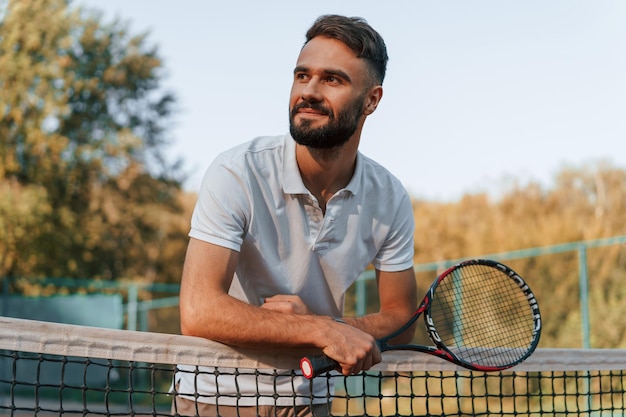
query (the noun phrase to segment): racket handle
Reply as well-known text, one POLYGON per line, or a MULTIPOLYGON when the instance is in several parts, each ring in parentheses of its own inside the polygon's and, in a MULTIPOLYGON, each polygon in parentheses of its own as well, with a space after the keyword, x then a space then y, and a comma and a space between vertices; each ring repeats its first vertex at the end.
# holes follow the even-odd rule
POLYGON ((308 379, 318 376, 323 373, 330 371, 339 367, 339 363, 325 355, 310 357, 305 357, 301 359, 300 363, 300 367, 302 371, 304 376, 308 379))

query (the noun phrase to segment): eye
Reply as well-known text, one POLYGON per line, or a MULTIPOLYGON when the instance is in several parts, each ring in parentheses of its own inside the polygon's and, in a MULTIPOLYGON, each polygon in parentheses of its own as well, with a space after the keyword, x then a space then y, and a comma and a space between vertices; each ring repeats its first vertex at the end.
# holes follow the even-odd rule
POLYGON ((306 73, 299 72, 301 73, 295 73, 294 75, 294 79, 298 81, 306 81, 310 78, 309 77, 306 73))
POLYGON ((326 77, 326 81, 328 84, 335 85, 340 84, 341 82, 340 78, 334 75, 330 75, 326 77))

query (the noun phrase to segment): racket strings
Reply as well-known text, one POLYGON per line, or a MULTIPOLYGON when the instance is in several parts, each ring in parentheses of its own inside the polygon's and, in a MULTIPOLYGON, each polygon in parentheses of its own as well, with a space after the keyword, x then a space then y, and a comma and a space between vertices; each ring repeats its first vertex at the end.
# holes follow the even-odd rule
POLYGON ((461 360, 484 366, 503 366, 515 362, 525 355, 534 339, 534 320, 532 310, 527 297, 517 282, 502 271, 490 266, 478 264, 464 266, 455 270, 440 282, 431 301, 430 314, 434 326, 443 344, 461 360))

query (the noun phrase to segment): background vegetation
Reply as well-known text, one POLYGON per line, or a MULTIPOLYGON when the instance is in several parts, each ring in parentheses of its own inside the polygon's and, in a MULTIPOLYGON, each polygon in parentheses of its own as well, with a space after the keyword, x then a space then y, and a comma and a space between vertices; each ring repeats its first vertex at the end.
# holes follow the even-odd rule
MULTIPOLYGON (((179 283, 187 237, 188 223, 196 196, 182 189, 184 174, 181 162, 167 160, 168 129, 176 110, 176 97, 160 87, 164 72, 157 48, 143 35, 133 36, 123 24, 102 22, 98 16, 83 13, 63 0, 18 0, 0 4, 0 277, 9 278, 14 292, 30 295, 42 294, 42 286, 29 284, 25 277, 89 278, 112 281, 131 280, 147 283, 179 283)), ((450 203, 414 200, 416 226, 416 262, 423 263, 626 234, 626 170, 602 163, 590 166, 563 168, 549 189, 533 183, 513 186, 496 197, 485 194, 472 194, 450 203)), ((541 302, 545 323, 543 347, 580 347, 577 254, 571 253, 516 261, 511 265, 530 281, 541 302)), ((589 252, 593 347, 626 347, 626 326, 621 318, 625 310, 625 253, 620 245, 589 252)), ((151 330, 177 331, 177 315, 173 309, 153 314, 151 330)), ((425 287, 434 277, 420 276, 420 283, 425 287)))
POLYGON ((168 142, 167 129, 174 107, 175 97, 159 88, 162 70, 156 48, 148 44, 145 36, 131 36, 119 22, 104 24, 95 16, 86 16, 69 8, 65 0, 10 0, 0 23, 0 182, 0 276, 54 276, 116 279, 122 276, 156 280, 158 276, 167 280, 177 275, 178 270, 171 270, 171 265, 178 262, 182 248, 174 243, 182 240, 181 230, 185 203, 180 186, 183 177, 177 162, 167 161, 163 155, 168 142))

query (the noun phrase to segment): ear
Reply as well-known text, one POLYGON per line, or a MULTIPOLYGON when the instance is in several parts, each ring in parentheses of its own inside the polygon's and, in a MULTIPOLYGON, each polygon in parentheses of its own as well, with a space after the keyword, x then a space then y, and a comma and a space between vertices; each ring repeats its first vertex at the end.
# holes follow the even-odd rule
POLYGON ((372 87, 366 95, 365 98, 364 108, 363 112, 366 117, 373 113, 376 109, 383 95, 383 89, 381 85, 377 85, 372 87))

